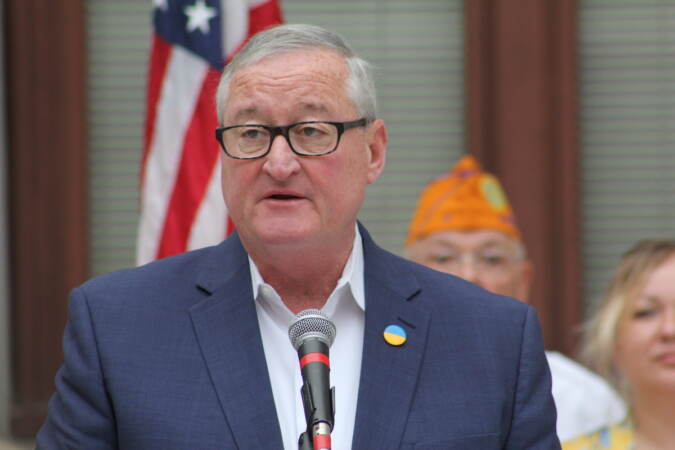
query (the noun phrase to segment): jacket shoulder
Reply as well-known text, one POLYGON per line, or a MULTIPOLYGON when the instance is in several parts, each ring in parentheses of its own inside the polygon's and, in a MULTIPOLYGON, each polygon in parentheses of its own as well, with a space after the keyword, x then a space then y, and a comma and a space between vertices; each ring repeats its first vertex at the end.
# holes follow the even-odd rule
POLYGON ((211 293, 234 277, 240 276, 242 283, 246 281, 247 277, 241 277, 242 271, 249 264, 245 253, 236 235, 217 245, 168 257, 137 267, 125 269, 92 278, 74 290, 85 297, 90 305, 132 304, 137 305, 159 304, 169 307, 173 304, 183 307, 183 303, 191 304, 205 293, 211 293))

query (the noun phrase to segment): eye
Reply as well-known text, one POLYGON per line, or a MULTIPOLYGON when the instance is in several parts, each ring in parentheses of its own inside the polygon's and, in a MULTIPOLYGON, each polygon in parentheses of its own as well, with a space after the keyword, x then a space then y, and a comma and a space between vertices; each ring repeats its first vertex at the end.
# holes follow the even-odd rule
POLYGON ((433 254, 429 256, 429 261, 433 263, 440 264, 444 264, 451 263, 457 260, 457 256, 452 254, 442 254, 438 253, 440 254, 433 254))
POLYGON ((637 308, 633 313, 633 318, 636 319, 642 319, 651 317, 655 315, 656 315, 657 311, 655 308, 637 308))
POLYGON ((488 266, 500 266, 506 264, 507 260, 507 257, 501 254, 492 254, 488 253, 479 255, 479 258, 482 263, 488 266))
POLYGON ((300 137, 305 138, 314 138, 326 136, 329 132, 328 125, 319 123, 311 123, 309 124, 303 124, 296 126, 298 127, 293 128, 293 132, 300 137))
POLYGON ((240 137, 244 139, 249 139, 253 140, 263 138, 264 136, 263 129, 257 128, 242 128, 240 132, 240 137))
POLYGON ((304 136, 308 137, 312 137, 321 134, 321 131, 316 128, 312 127, 302 127, 301 132, 304 136))

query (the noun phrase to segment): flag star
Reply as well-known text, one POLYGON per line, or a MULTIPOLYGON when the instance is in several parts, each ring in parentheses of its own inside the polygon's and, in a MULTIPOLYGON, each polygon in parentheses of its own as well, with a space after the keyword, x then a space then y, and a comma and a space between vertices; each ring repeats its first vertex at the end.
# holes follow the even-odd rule
POLYGON ((198 29, 204 34, 208 34, 210 30, 209 21, 211 19, 217 15, 216 8, 208 7, 204 2, 204 0, 197 0, 194 5, 185 7, 184 12, 188 17, 187 30, 189 33, 198 29))
POLYGON ((154 7, 159 9, 165 11, 168 9, 168 5, 167 1, 169 0, 153 0, 153 3, 154 7))

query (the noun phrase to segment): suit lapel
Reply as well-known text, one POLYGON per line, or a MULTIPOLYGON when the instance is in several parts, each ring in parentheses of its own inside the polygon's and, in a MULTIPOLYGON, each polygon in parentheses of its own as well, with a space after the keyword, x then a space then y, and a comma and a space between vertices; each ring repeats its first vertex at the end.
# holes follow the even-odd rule
POLYGON ((251 287, 250 274, 245 252, 236 235, 216 248, 200 272, 198 283, 199 288, 213 294, 190 309, 193 326, 220 403, 239 449, 283 448, 281 436, 267 369, 251 287))
POLYGON ((429 313, 418 308, 411 299, 420 291, 416 279, 401 267, 396 258, 380 249, 373 243, 365 230, 361 229, 364 242, 366 303, 366 317, 362 366, 353 443, 353 449, 399 448, 414 394, 425 349, 429 322, 429 313), (403 327, 407 333, 407 340, 403 346, 395 347, 386 343, 383 338, 383 330, 392 323, 403 327))

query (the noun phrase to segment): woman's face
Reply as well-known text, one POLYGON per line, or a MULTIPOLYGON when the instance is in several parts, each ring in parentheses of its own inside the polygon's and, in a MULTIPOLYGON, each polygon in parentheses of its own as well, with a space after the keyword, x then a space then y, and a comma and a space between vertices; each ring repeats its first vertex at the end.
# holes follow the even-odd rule
POLYGON ((644 288, 635 298, 629 299, 626 313, 620 322, 617 335, 616 358, 617 366, 627 380, 633 391, 637 393, 647 390, 668 390, 675 393, 675 255, 673 255, 648 275, 644 288))

